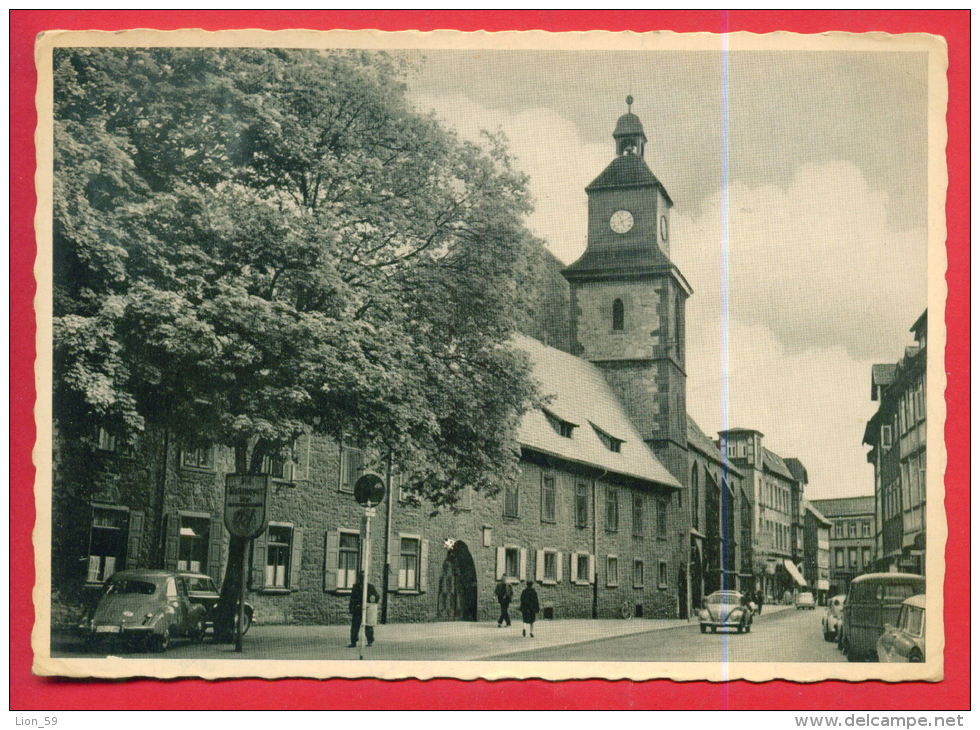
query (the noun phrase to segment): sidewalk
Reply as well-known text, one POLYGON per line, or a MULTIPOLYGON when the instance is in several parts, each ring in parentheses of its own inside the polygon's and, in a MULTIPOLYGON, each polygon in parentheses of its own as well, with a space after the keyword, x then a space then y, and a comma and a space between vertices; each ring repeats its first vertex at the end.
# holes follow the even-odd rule
MULTIPOLYGON (((511 627, 497 628, 495 623, 446 622, 391 624, 376 627, 376 641, 372 647, 363 649, 364 659, 385 660, 472 660, 489 659, 527 649, 538 649, 572 645, 597 640, 698 625, 697 618, 691 620, 679 619, 575 619, 541 620, 535 624, 535 638, 521 637, 521 623, 515 621, 511 627)), ((358 660, 362 649, 348 649, 349 625, 302 626, 292 625, 257 625, 244 637, 243 653, 236 654, 231 645, 213 645, 208 638, 203 644, 178 644, 164 656, 176 659, 212 658, 217 659, 337 660, 358 660)), ((766 606, 762 618, 792 608, 792 606, 766 606)))

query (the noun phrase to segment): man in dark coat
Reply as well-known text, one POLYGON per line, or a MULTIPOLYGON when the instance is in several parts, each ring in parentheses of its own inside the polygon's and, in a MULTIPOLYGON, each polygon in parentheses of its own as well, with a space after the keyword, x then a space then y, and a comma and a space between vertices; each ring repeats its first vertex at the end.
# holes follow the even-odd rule
POLYGON ((522 592, 520 600, 520 608, 524 625, 522 632, 522 636, 528 636, 533 637, 533 627, 537 614, 540 609, 538 598, 533 581, 528 581, 527 586, 522 592))
MULTIPOLYGON (((352 589, 349 604, 349 611, 351 615, 350 643, 347 648, 353 648, 357 646, 362 619, 363 572, 359 572, 355 583, 352 589)), ((373 584, 368 583, 368 603, 377 603, 379 599, 378 591, 373 584)), ((366 625, 365 630, 368 646, 372 646, 374 639, 374 629, 372 625, 366 625)))
POLYGON ((498 581, 495 587, 495 595, 500 607, 500 614, 497 623, 498 629, 505 622, 508 627, 511 626, 511 620, 509 616, 509 605, 513 598, 513 590, 511 585, 506 582, 502 576, 498 581))

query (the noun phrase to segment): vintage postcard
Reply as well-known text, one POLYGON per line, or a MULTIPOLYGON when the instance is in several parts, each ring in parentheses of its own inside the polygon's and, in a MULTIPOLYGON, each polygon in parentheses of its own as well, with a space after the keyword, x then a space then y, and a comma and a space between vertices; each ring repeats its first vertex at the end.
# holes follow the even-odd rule
POLYGON ((48 32, 37 38, 37 369, 35 673, 71 677, 308 677, 939 681, 943 672, 944 443, 946 46, 940 37, 921 34, 767 34, 136 30, 48 32))

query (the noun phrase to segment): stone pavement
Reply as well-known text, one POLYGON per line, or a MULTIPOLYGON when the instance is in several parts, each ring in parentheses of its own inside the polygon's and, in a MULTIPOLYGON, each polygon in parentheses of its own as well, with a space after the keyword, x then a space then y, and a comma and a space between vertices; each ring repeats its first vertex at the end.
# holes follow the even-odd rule
MULTIPOLYGON (((382 660, 481 660, 525 650, 568 646, 600 639, 613 638, 697 624, 697 620, 673 619, 557 619, 536 622, 534 637, 521 637, 521 622, 515 621, 511 627, 497 628, 496 623, 444 622, 389 624, 376 627, 375 645, 363 649, 365 659, 382 660)), ((234 653, 232 645, 213 645, 208 637, 203 644, 178 643, 161 658, 198 659, 358 660, 362 650, 347 648, 350 626, 340 625, 300 626, 294 625, 264 625, 256 624, 244 638, 243 653, 234 653)), ((62 651, 55 650, 54 655, 75 655, 78 648, 57 642, 62 651)), ((793 607, 789 606, 765 606, 764 616, 793 607)))

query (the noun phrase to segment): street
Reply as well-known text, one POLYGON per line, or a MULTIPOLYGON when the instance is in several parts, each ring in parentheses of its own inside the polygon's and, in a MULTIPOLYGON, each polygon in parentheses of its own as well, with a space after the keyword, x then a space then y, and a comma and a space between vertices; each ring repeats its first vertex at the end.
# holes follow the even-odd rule
MULTIPOLYGON (((571 619, 537 622, 535 638, 520 637, 520 623, 500 630, 491 622, 394 624, 377 627, 378 639, 374 646, 364 650, 364 657, 377 660, 465 660, 595 661, 816 662, 845 661, 833 643, 823 641, 821 630, 822 607, 810 612, 784 607, 768 607, 761 617, 757 617, 749 635, 731 632, 700 634, 698 623, 679 619, 634 621, 571 619)), ((348 627, 340 625, 314 626, 257 625, 245 636, 244 651, 237 655, 229 645, 214 645, 208 639, 202 644, 180 641, 162 655, 106 646, 110 653, 129 658, 174 659, 357 660, 361 650, 346 648, 348 627)), ((60 635, 53 643, 52 656, 106 656, 106 651, 94 653, 75 638, 60 635)))
POLYGON ((731 631, 701 634, 697 623, 669 630, 608 639, 549 649, 524 651, 498 656, 493 659, 556 661, 632 661, 737 662, 838 662, 846 660, 833 643, 824 641, 821 626, 821 618, 825 609, 820 608, 810 611, 784 610, 756 617, 750 634, 741 634, 731 631))

